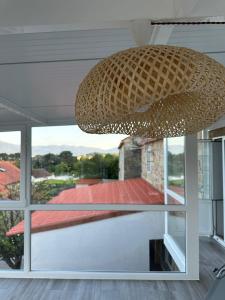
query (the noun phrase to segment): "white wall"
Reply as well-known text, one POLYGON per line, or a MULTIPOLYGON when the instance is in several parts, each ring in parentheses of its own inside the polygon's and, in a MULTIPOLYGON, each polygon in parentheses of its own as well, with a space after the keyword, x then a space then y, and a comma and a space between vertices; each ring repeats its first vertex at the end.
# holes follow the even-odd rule
POLYGON ((32 234, 31 245, 32 256, 31 261, 33 270, 52 270, 111 271, 127 271, 131 272, 140 271, 149 271, 149 239, 162 239, 164 232, 164 212, 141 212, 132 214, 108 219, 65 228, 32 234))

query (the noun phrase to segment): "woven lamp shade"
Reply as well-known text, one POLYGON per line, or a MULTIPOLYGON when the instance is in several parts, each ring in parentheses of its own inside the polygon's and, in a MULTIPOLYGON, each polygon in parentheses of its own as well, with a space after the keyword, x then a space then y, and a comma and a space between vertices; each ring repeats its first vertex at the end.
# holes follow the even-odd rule
POLYGON ((172 46, 157 45, 134 48, 119 52, 101 61, 91 70, 81 83, 76 97, 75 108, 75 115, 77 123, 82 130, 89 133, 116 133, 145 136, 155 138, 160 138, 178 136, 195 133, 209 126, 225 113, 225 67, 206 55, 200 53, 190 49, 172 46))

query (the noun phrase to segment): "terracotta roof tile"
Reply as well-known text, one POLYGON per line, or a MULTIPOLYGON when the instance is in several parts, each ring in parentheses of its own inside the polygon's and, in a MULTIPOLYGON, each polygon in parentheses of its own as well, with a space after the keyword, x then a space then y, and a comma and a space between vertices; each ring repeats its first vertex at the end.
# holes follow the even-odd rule
POLYGON ((6 161, 0 161, 0 169, 2 169, 2 171, 0 171, 0 184, 4 186, 8 185, 9 184, 15 183, 20 181, 20 169, 15 166, 12 162, 6 161))
MULTIPOLYGON (((108 183, 103 183, 81 188, 74 188, 63 191, 57 196, 48 202, 50 203, 58 204, 86 203, 123 204, 164 204, 164 198, 163 194, 150 185, 148 182, 141 178, 136 178, 134 179, 129 179, 122 181, 115 181, 108 183)), ((32 214, 32 232, 37 232, 51 230, 55 229, 98 220, 112 217, 127 213, 128 212, 114 211, 37 211, 32 214)), ((6 236, 11 236, 17 234, 22 234, 24 231, 24 222, 22 222, 10 229, 6 236)))

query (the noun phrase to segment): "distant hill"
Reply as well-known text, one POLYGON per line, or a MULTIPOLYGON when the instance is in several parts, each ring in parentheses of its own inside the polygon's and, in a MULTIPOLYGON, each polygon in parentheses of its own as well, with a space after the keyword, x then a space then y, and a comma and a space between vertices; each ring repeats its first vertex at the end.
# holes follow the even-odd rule
POLYGON ((39 155, 43 155, 49 153, 60 154, 62 151, 67 150, 72 152, 74 156, 76 156, 88 154, 97 152, 98 153, 117 153, 119 149, 115 148, 107 149, 106 150, 104 149, 92 147, 79 146, 61 145, 62 146, 54 145, 49 145, 47 146, 34 146, 32 150, 32 156, 39 155))
POLYGON ((20 151, 20 149, 19 145, 17 145, 13 144, 0 141, 0 153, 5 153, 9 154, 12 153, 16 153, 20 151))
MULTIPOLYGON (((34 146, 32 150, 32 156, 39 155, 44 155, 48 153, 60 154, 62 151, 67 150, 72 152, 74 156, 83 155, 92 153, 96 152, 101 153, 109 153, 113 154, 118 152, 118 148, 104 149, 92 147, 79 146, 63 145, 60 146, 56 145, 49 145, 47 146, 34 146)), ((18 145, 16 145, 0 141, 0 153, 6 152, 7 154, 19 152, 20 150, 18 145)))
MULTIPOLYGON (((99 153, 118 153, 118 149, 116 148, 104 149, 92 147, 79 146, 63 145, 60 146, 56 145, 49 145, 45 146, 34 146, 32 150, 32 156, 39 155, 44 155, 48 153, 60 154, 60 153, 66 149, 67 150, 72 152, 74 156, 76 156, 88 154, 96 152, 99 153)), ((0 153, 6 152, 7 154, 19 152, 20 150, 18 145, 13 144, 0 141, 0 153)), ((170 148, 171 149, 173 154, 178 154, 183 152, 183 147, 179 145, 171 145, 170 148)))

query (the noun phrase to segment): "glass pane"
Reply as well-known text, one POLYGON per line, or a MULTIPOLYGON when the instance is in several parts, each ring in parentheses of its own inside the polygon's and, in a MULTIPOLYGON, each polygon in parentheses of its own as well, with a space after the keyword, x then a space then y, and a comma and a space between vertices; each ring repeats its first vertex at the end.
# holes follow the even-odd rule
MULTIPOLYGON (((0 211, 0 270, 19 270, 23 269, 24 244, 24 237, 23 230, 19 232, 20 231, 14 232, 15 226, 21 226, 24 215, 22 211, 0 211)), ((16 228, 19 229, 19 227, 16 228)))
POLYGON ((20 196, 20 164, 21 142, 21 131, 12 131, 10 132, 0 132, 0 200, 19 200, 20 196))
MULTIPOLYGON (((78 271, 146 272, 155 271, 180 271, 164 242, 165 224, 165 212, 159 212, 98 211, 37 211, 32 213, 31 257, 31 262, 32 270, 78 271)), ((21 226, 19 225, 14 228, 14 232, 20 232, 21 226)))
POLYGON ((223 214, 224 208, 224 204, 222 199, 217 199, 219 200, 214 200, 213 203, 214 221, 214 234, 222 239, 224 239, 224 212, 223 214))
POLYGON ((182 198, 182 201, 174 198, 172 197, 168 194, 167 195, 167 204, 172 205, 176 205, 180 204, 180 205, 184 204, 184 200, 182 198))
POLYGON ((184 187, 185 177, 184 179, 185 174, 184 165, 185 165, 184 156, 184 137, 177 137, 173 138, 168 138, 167 140, 168 170, 168 188, 178 194, 182 196, 184 196, 184 187))
MULTIPOLYGON (((211 188, 210 171, 211 173, 210 166, 210 159, 211 159, 210 155, 211 151, 210 150, 212 145, 211 144, 212 142, 207 141, 203 140, 199 140, 198 143, 198 195, 199 199, 204 200, 210 200, 211 198, 211 188)), ((221 150, 221 154, 222 152, 222 145, 220 142, 221 150)))
POLYGON ((142 142, 141 152, 142 162, 142 170, 141 175, 142 177, 159 191, 162 193, 164 192, 164 145, 163 140, 151 141, 153 140, 148 139, 144 139, 142 142))
POLYGON ((32 203, 48 203, 52 204, 79 203, 128 204, 164 204, 164 173, 163 140, 153 141, 151 139, 112 134, 106 135, 87 134, 80 130, 78 126, 51 126, 47 127, 36 127, 32 129, 32 203))
POLYGON ((185 213, 183 212, 168 212, 168 234, 172 237, 176 244, 182 252, 183 253, 185 254, 186 250, 186 220, 185 213))

